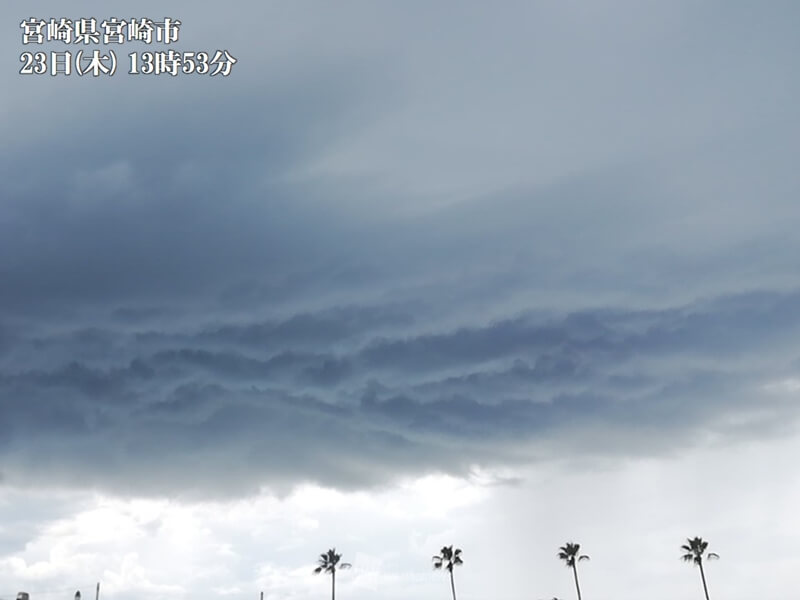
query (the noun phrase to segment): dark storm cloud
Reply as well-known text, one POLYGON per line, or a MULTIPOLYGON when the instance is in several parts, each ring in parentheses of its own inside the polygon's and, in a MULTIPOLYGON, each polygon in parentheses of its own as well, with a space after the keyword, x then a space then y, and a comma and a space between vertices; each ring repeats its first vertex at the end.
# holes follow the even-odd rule
POLYGON ((231 79, 13 80, 3 120, 5 145, 0 151, 0 464, 8 484, 85 486, 148 494, 230 495, 309 481, 349 487, 380 485, 400 475, 438 470, 464 474, 471 464, 524 460, 529 443, 544 451, 637 453, 663 450, 669 441, 691 443, 709 429, 730 436, 775 435, 777 422, 794 423, 797 410, 762 385, 796 377, 800 315, 796 258, 800 253, 797 154, 797 38, 792 19, 767 11, 756 22, 745 6, 623 3, 610 10, 517 3, 514 13, 470 3, 402 9, 388 2, 276 15, 274 5, 234 6, 212 18, 186 3, 183 18, 192 43, 227 44, 242 59, 231 79), (235 39, 209 38, 235 31, 235 39))
POLYGON ((396 339, 379 339, 362 350, 362 357, 368 365, 417 372, 523 355, 531 356, 536 361, 532 368, 521 362, 508 374, 520 376, 556 377, 560 374, 571 379, 579 375, 580 366, 577 361, 588 360, 588 366, 640 356, 679 354, 688 355, 735 355, 778 340, 787 345, 800 324, 800 293, 743 294, 674 309, 631 311, 602 310, 580 312, 545 324, 524 317, 496 322, 483 327, 463 328, 453 332, 396 339))
MULTIPOLYGON (((317 67, 285 77, 276 76, 269 84, 230 82, 224 95, 195 95, 190 105, 172 95, 148 100, 146 106, 159 108, 140 120, 142 91, 120 97, 114 105, 93 103, 96 122, 115 123, 113 136, 98 127, 64 135, 43 145, 26 145, 4 162, 0 194, 4 199, 4 218, 0 220, 0 306, 18 309, 40 305, 81 307, 86 302, 149 298, 185 302, 181 290, 220 292, 222 287, 259 271, 281 277, 318 258, 330 238, 327 227, 347 229, 347 224, 329 208, 308 205, 320 190, 281 182, 286 172, 300 168, 344 134, 357 132, 375 112, 361 105, 379 106, 373 84, 375 66, 356 64, 346 66, 317 67), (47 177, 33 176, 30 164, 48 164, 47 177), (81 140, 80 153, 71 150, 77 135, 81 140), (299 238, 303 230, 314 234, 299 238)), ((115 314, 119 319, 151 315, 146 308, 129 307, 115 314)))
POLYGON ((250 345, 264 348, 290 346, 306 346, 318 344, 334 344, 363 334, 381 327, 399 328, 413 324, 412 315, 387 307, 359 307, 351 306, 331 309, 315 313, 298 314, 279 322, 252 323, 242 326, 229 325, 204 332, 199 336, 199 341, 228 342, 239 345, 250 345))
MULTIPOLYGON (((288 350, 309 341, 306 325, 276 329, 282 333, 263 346, 238 333, 250 330, 247 323, 183 333, 177 338, 164 329, 156 351, 147 337, 125 329, 59 335, 77 345, 100 340, 118 349, 117 360, 68 362, 56 368, 4 369, 0 372, 5 468, 16 483, 73 482, 121 491, 150 494, 231 495, 256 491, 262 483, 282 491, 302 481, 357 487, 383 484, 402 474, 423 473, 433 468, 461 474, 472 464, 495 464, 518 459, 511 447, 533 443, 555 448, 569 440, 572 453, 662 452, 678 440, 689 445, 701 431, 722 431, 731 436, 774 434, 780 421, 797 416, 781 397, 769 397, 758 389, 770 380, 794 376, 792 342, 800 329, 800 293, 761 291, 668 308, 643 310, 596 309, 546 316, 524 315, 478 327, 405 337, 399 331, 387 338, 383 320, 356 321, 361 345, 352 340, 338 355, 288 350), (768 412, 750 432, 745 424, 728 427, 726 419, 757 409, 768 412), (587 429, 607 432, 606 437, 583 436, 587 429), (169 347, 169 339, 179 339, 180 346, 169 347)), ((381 310, 351 307, 306 314, 283 323, 323 322, 321 347, 326 348, 353 325, 353 315, 383 315, 381 310)))

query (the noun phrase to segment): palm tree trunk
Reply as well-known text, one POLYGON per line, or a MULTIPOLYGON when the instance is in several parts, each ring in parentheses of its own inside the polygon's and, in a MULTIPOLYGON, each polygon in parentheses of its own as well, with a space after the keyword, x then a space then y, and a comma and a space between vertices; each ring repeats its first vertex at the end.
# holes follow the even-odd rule
POLYGON ((581 593, 579 585, 578 577, 577 572, 576 565, 573 563, 572 567, 576 586, 578 600, 581 600, 581 593))
POLYGON ((704 591, 706 600, 709 600, 709 596, 707 586, 706 580, 704 574, 704 572, 702 562, 699 563, 699 564, 701 575, 704 591))
POLYGON ((453 572, 451 569, 450 573, 451 587, 453 598, 453 600, 456 600, 456 593, 454 583, 454 579, 453 572))
POLYGON ((332 600, 335 600, 335 571, 332 571, 332 600))

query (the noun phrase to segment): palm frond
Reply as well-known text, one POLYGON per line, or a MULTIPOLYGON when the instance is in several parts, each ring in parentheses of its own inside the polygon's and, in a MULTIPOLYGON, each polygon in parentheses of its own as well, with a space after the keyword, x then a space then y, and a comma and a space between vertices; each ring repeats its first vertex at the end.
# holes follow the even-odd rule
MULTIPOLYGON (((704 555, 708 546, 708 542, 697 536, 693 538, 687 538, 688 543, 681 546, 681 550, 685 552, 685 554, 681 556, 682 560, 702 566, 703 558, 704 555)), ((712 552, 705 555, 709 559, 716 559, 720 557, 715 553, 712 552)))
MULTIPOLYGON (((326 552, 319 555, 318 566, 314 571, 314 573, 326 572, 327 573, 335 574, 341 558, 341 554, 337 553, 335 548, 331 548, 326 552)), ((350 567, 349 563, 345 563, 340 566, 340 568, 348 568, 350 567)))
POLYGON ((462 551, 460 548, 453 550, 453 546, 442 546, 439 555, 434 555, 432 558, 434 569, 441 569, 443 568, 450 573, 452 573, 454 566, 463 564, 463 561, 460 556, 462 551))

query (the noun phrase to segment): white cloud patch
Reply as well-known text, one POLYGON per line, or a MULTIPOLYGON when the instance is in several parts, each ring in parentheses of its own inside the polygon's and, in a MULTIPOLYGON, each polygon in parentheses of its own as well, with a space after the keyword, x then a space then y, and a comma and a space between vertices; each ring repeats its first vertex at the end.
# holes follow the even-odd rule
POLYGON ((146 594, 160 598, 254 596, 263 590, 266 598, 311 599, 329 591, 330 577, 311 574, 318 554, 334 546, 354 568, 341 571, 336 582, 342 596, 359 600, 379 594, 398 599, 412 593, 433 597, 449 591, 446 577, 431 569, 430 557, 446 544, 463 548, 465 564, 455 572, 459 593, 466 598, 481 598, 492 592, 501 598, 569 596, 573 581, 555 556, 558 546, 574 539, 593 560, 581 565, 586 594, 634 598, 654 579, 659 581, 658 598, 697 594, 700 582, 692 567, 681 562, 679 547, 686 537, 701 535, 722 558, 708 568, 709 584, 718 595, 755 594, 760 589, 766 598, 779 598, 779 583, 763 583, 752 575, 771 565, 786 582, 800 562, 793 551, 792 515, 800 494, 797 483, 779 474, 788 472, 797 449, 796 439, 777 444, 760 442, 712 447, 688 453, 678 449, 670 459, 633 458, 621 463, 565 464, 526 470, 523 481, 513 486, 488 486, 446 477, 427 477, 377 493, 344 493, 308 488, 281 500, 265 495, 234 501, 186 504, 163 500, 128 500, 99 496, 86 498, 87 508, 54 522, 27 543, 24 551, 0 559, 2 579, 33 592, 68 586, 85 588, 97 578, 106 592, 124 600, 146 594), (634 543, 638 560, 621 564, 618 559, 634 543), (747 561, 752 552, 771 554, 781 560, 747 561), (305 524, 311 520, 319 525, 310 531, 305 524), (620 577, 630 584, 619 588, 620 577))

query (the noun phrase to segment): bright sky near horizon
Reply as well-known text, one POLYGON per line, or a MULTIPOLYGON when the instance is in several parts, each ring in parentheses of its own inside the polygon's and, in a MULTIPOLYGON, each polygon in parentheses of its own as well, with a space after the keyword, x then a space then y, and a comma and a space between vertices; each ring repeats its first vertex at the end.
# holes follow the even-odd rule
POLYGON ((799 4, 792 2, 685 1, 327 2, 49 2, 2 4, 0 143, 0 600, 28 590, 33 600, 92 598, 98 580, 103 600, 257 599, 306 600, 330 597, 330 578, 311 574, 319 554, 334 546, 353 567, 337 575, 338 600, 450 599, 447 575, 431 569, 431 556, 450 543, 464 550, 454 577, 459 600, 542 600, 575 598, 573 576, 556 557, 559 546, 574 540, 592 560, 579 563, 583 600, 703 599, 699 571, 679 559, 687 537, 702 536, 721 557, 705 567, 711 600, 783 600, 800 586, 798 439, 800 411, 800 168, 799 4), (120 44, 23 43, 23 20, 179 19, 179 39, 170 44, 127 40, 120 44), (149 63, 148 53, 171 50, 189 64, 189 52, 208 52, 212 72, 231 56, 230 73, 129 74, 149 63), (117 55, 117 72, 94 76, 77 74, 96 50, 117 55), (19 74, 41 62, 72 51, 72 74, 19 74))

